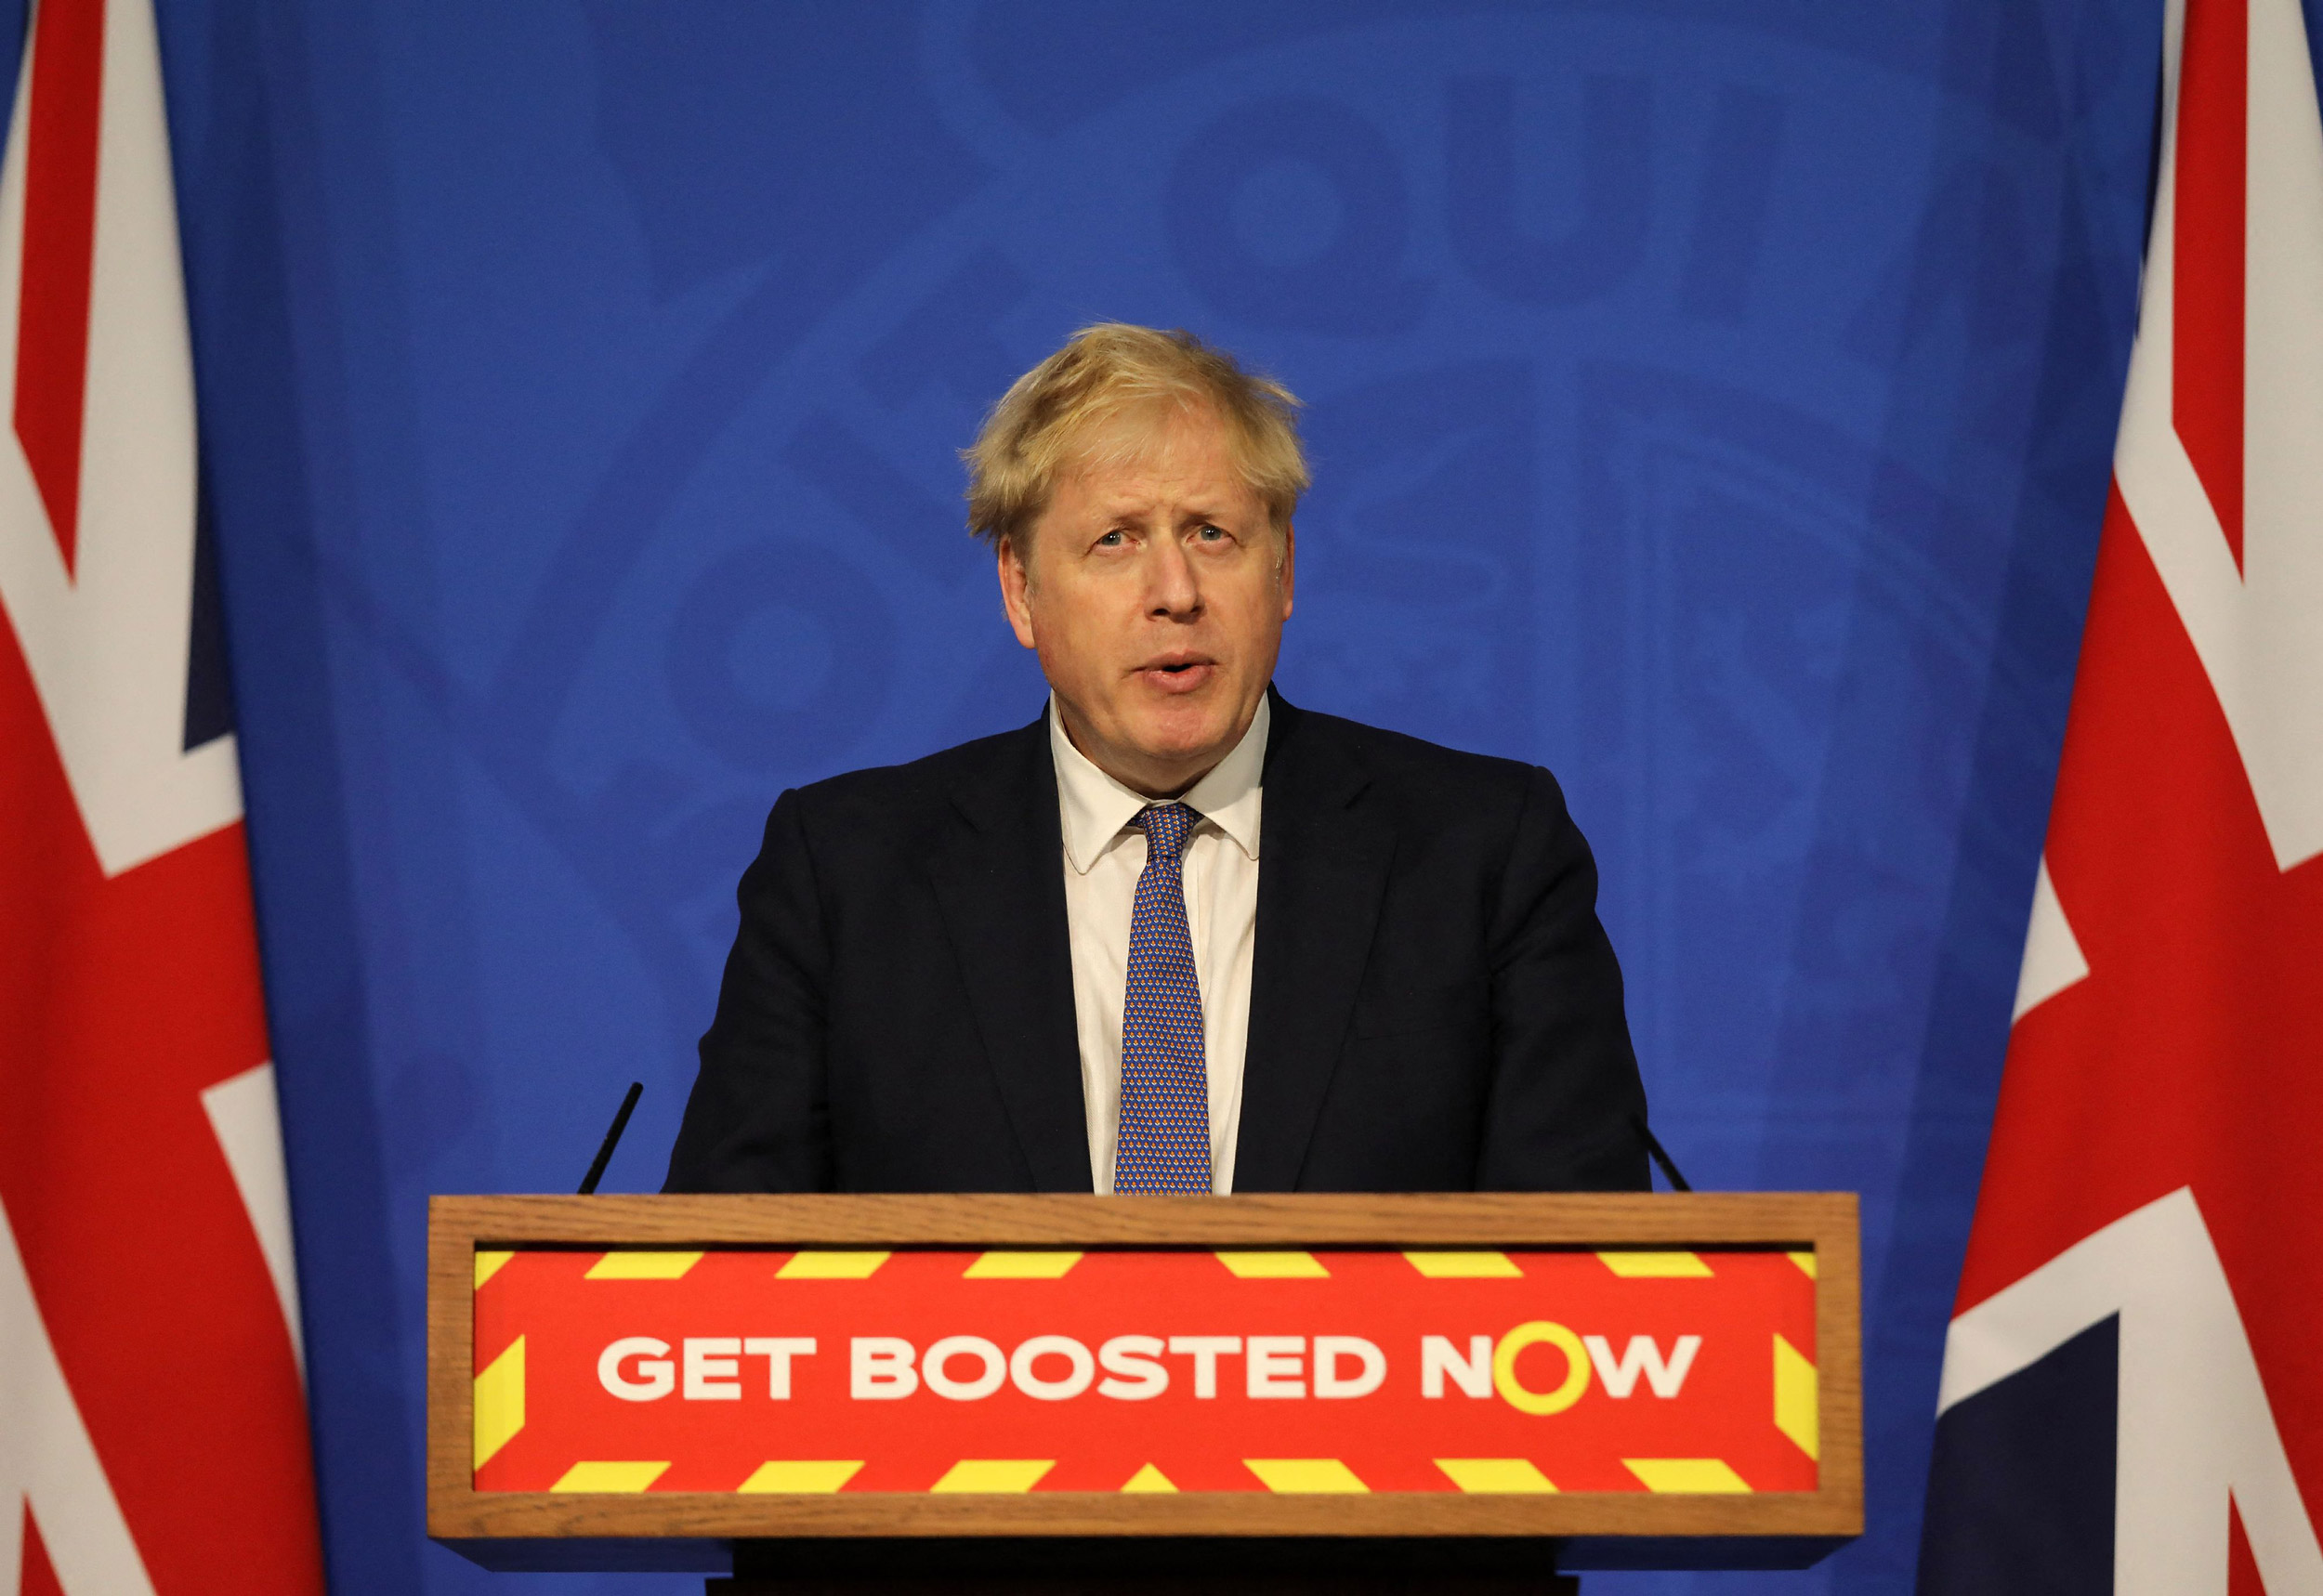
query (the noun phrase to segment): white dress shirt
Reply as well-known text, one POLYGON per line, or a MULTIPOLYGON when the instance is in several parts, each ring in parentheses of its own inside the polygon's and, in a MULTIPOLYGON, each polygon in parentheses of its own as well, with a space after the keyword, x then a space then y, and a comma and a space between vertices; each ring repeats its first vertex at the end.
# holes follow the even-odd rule
MULTIPOLYGON (((1064 879, 1088 1141, 1096 1193, 1111 1193, 1119 1120, 1122 1030, 1134 897, 1147 857, 1146 835, 1129 823, 1152 802, 1103 772, 1071 744, 1052 697, 1048 721, 1060 804, 1064 879)), ((1250 1006, 1258 880, 1263 765, 1271 713, 1263 698, 1247 733, 1221 763, 1178 800, 1201 815, 1182 852, 1182 882, 1203 1020, 1214 1192, 1231 1192, 1250 1006)))

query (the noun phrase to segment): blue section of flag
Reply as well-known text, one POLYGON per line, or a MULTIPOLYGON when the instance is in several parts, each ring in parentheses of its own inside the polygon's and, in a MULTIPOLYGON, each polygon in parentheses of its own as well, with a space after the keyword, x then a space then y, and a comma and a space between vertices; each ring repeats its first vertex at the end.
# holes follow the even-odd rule
POLYGON ((1951 1406, 1938 1420, 1922 1539, 1918 1589, 1920 1596, 2108 1596, 2113 1589, 2120 1317, 2114 1315, 2063 1343, 2049 1354, 1951 1406))

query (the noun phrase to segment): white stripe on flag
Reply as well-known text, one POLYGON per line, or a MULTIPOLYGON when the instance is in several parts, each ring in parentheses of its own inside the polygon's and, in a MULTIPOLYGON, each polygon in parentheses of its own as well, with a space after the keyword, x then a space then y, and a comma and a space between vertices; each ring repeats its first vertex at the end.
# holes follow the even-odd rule
POLYGON ((269 1061, 203 1090, 202 1102, 230 1170, 273 1282, 303 1380, 305 1369, 293 1233, 274 1070, 269 1061))

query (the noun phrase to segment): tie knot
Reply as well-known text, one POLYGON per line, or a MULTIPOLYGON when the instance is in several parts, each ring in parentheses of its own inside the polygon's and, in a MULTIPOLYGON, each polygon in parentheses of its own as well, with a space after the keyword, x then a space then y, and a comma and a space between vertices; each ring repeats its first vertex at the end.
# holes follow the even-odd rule
POLYGON ((1181 857, 1185 841, 1199 817, 1183 803, 1174 803, 1148 806, 1131 822, 1146 832, 1152 854, 1174 858, 1181 857))

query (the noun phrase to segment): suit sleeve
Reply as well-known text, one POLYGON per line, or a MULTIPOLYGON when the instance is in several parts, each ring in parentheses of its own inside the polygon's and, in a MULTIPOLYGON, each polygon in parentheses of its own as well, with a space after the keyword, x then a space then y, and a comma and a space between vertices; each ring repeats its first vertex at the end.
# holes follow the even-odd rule
POLYGON ((700 1043, 700 1066, 671 1158, 664 1192, 811 1192, 832 1188, 826 1053, 830 948, 799 797, 794 791, 781 796, 769 816, 760 854, 745 872, 739 886, 740 928, 725 969, 715 1016, 700 1043))
POLYGON ((1626 1023, 1621 971, 1595 910, 1597 877, 1593 857, 1549 772, 1532 769, 1490 926, 1493 1070, 1477 1183, 1485 1190, 1642 1190, 1650 1187, 1644 1146, 1633 1120, 1645 1115, 1645 1099, 1626 1023))

